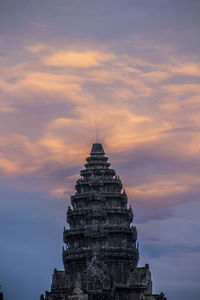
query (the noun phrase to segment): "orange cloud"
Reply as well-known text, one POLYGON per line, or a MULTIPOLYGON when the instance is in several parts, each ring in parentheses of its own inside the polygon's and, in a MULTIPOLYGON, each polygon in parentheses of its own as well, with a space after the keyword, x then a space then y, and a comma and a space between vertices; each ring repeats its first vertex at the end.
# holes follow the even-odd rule
POLYGON ((109 53, 103 53, 95 51, 80 52, 66 51, 58 51, 58 52, 43 58, 42 61, 45 65, 51 66, 64 67, 87 68, 94 67, 101 65, 103 63, 114 59, 115 57, 113 54, 109 53))
POLYGON ((169 71, 176 74, 192 76, 200 76, 200 64, 191 63, 187 63, 181 62, 183 63, 175 62, 175 65, 173 65, 169 66, 169 71))
POLYGON ((170 180, 161 180, 150 182, 147 183, 139 186, 132 187, 128 187, 126 188, 127 192, 131 197, 140 198, 158 198, 163 197, 169 195, 174 195, 178 193, 183 193, 188 190, 189 186, 189 182, 187 185, 185 181, 184 180, 184 185, 181 179, 180 181, 177 180, 172 180, 168 179, 170 180))
POLYGON ((170 77, 170 74, 168 72, 164 71, 153 71, 149 72, 146 72, 142 74, 141 75, 141 79, 145 80, 149 82, 155 83, 159 83, 162 82, 170 77))
POLYGON ((0 158, 0 172, 6 175, 15 174, 17 174, 19 170, 17 163, 5 158, 1 157, 0 158))
POLYGON ((189 84, 173 84, 164 86, 163 89, 164 89, 166 93, 168 92, 176 93, 176 96, 185 94, 186 96, 188 92, 192 94, 197 93, 199 94, 200 92, 200 86, 197 84, 191 84, 187 83, 189 84))
MULTIPOLYGON (((34 134, 22 133, 23 129, 15 123, 10 131, 10 119, 4 121, 8 128, 8 137, 0 137, 0 141, 2 154, 1 165, 2 174, 12 175, 27 174, 44 178, 49 174, 63 167, 67 168, 82 165, 86 156, 89 152, 90 145, 95 139, 96 128, 99 127, 100 139, 105 142, 107 153, 135 151, 135 149, 147 149, 156 155, 164 158, 169 156, 177 159, 198 159, 199 153, 199 137, 197 133, 181 133, 181 129, 185 126, 200 126, 198 114, 199 86, 195 83, 186 84, 181 81, 180 63, 178 59, 161 64, 157 64, 132 55, 117 55, 110 53, 89 50, 84 52, 66 51, 57 51, 47 56, 41 51, 45 49, 45 44, 39 43, 28 47, 28 51, 32 51, 38 60, 36 65, 30 59, 26 64, 22 62, 10 67, 4 68, 0 76, 0 85, 4 101, 0 108, 1 116, 4 116, 3 112, 12 112, 13 121, 20 116, 20 121, 27 127, 27 119, 35 114, 37 118, 29 124, 34 128, 34 134), (52 111, 47 115, 39 112, 42 106, 52 111), (31 113, 27 109, 30 105, 34 108, 31 113), (58 67, 70 67, 65 69, 59 68, 51 68, 51 66, 58 67), (174 75, 179 83, 174 82, 174 75), (35 120, 39 121, 36 125, 35 120)), ((136 194, 138 198, 153 197, 157 198, 163 195, 183 192, 183 188, 178 180, 167 178, 153 182, 147 183, 141 186, 132 188, 128 191, 136 194)), ((54 196, 62 194, 67 188, 54 178, 55 184, 51 186, 47 184, 48 188, 54 196)), ((198 68, 185 62, 183 73, 194 74, 198 75, 198 68)))
POLYGON ((19 101, 23 103, 31 104, 37 105, 37 103, 41 103, 41 97, 44 103, 57 102, 55 103, 74 102, 84 102, 92 100, 92 96, 82 89, 82 85, 83 79, 80 77, 72 74, 72 75, 55 74, 39 72, 24 72, 24 75, 22 72, 22 77, 15 81, 11 83, 6 80, 0 80, 0 87, 4 94, 4 98, 12 99, 18 97, 19 101))
POLYGON ((61 188, 50 189, 49 192, 49 196, 53 198, 61 199, 65 198, 64 199, 67 197, 66 194, 73 193, 73 190, 71 188, 67 188, 59 187, 61 188))
POLYGON ((2 104, 4 105, 0 106, 0 112, 4 113, 8 113, 16 111, 15 110, 13 107, 2 104))
POLYGON ((180 111, 181 107, 181 104, 176 100, 167 99, 167 100, 160 104, 160 106, 159 106, 161 110, 171 111, 175 112, 180 111))
POLYGON ((106 131, 105 141, 108 147, 109 147, 114 151, 119 151, 132 147, 138 143, 151 140, 156 138, 155 131, 153 128, 150 135, 151 128, 152 127, 148 125, 154 121, 151 117, 139 115, 134 114, 125 107, 123 109, 119 106, 114 106, 107 104, 99 104, 95 103, 93 105, 88 103, 88 106, 76 108, 74 111, 76 118, 59 118, 54 120, 48 124, 47 131, 48 132, 54 133, 55 136, 60 134, 58 133, 63 131, 63 129, 67 130, 71 130, 72 139, 76 144, 77 136, 82 132, 91 132, 92 128, 94 132, 99 125, 103 135, 104 135, 106 131), (149 134, 145 136, 144 132, 142 133, 140 132, 146 128, 149 134), (99 105, 99 110, 98 115, 96 115, 96 105, 99 105))

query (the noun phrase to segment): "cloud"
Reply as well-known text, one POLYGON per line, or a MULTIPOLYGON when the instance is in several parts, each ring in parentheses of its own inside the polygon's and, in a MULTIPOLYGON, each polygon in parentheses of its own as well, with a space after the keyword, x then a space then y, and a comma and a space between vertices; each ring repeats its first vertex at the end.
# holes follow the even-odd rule
POLYGON ((75 117, 73 118, 59 118, 54 120, 48 124, 48 130, 52 130, 56 136, 61 132, 68 132, 67 129, 71 131, 72 137, 72 141, 76 142, 76 136, 80 134, 80 132, 90 132, 91 128, 95 131, 96 127, 100 126, 100 130, 104 132, 107 131, 105 139, 105 142, 109 148, 116 151, 120 151, 141 142, 146 141, 150 139, 154 139, 154 136, 140 136, 134 132, 134 128, 138 130, 138 126, 145 126, 148 128, 153 121, 150 117, 145 116, 135 115, 130 111, 126 108, 122 108, 118 105, 114 107, 108 104, 103 104, 89 103, 88 106, 76 108, 74 111, 75 117), (98 117, 96 114, 96 104, 99 108, 98 117))
POLYGON ((198 95, 200 92, 200 88, 198 84, 194 84, 190 83, 184 84, 184 83, 182 84, 173 84, 167 85, 163 87, 164 91, 169 93, 170 92, 177 97, 180 96, 191 97, 192 95, 197 93, 198 95), (190 95, 187 94, 190 93, 190 95))
POLYGON ((1 236, 5 238, 2 249, 2 284, 5 291, 5 298, 16 299, 26 299, 29 292, 29 299, 36 299, 38 292, 48 288, 52 270, 56 265, 58 258, 62 267, 59 245, 62 241, 61 227, 64 223, 65 197, 69 204, 70 194, 74 193, 75 181, 89 154, 91 144, 95 139, 97 126, 106 152, 113 167, 121 177, 134 211, 141 248, 141 257, 145 263, 149 261, 156 290, 164 289, 168 298, 172 300, 199 299, 199 243, 197 238, 199 229, 199 194, 200 141, 199 130, 200 93, 199 85, 200 69, 199 60, 199 19, 196 1, 172 1, 173 9, 167 0, 164 6, 153 5, 143 1, 136 5, 128 1, 112 1, 106 4, 93 1, 92 7, 88 1, 80 1, 80 7, 76 6, 76 1, 72 4, 47 0, 24 5, 24 1, 16 1, 16 8, 7 0, 3 6, 5 11, 0 30, 4 31, 1 44, 0 89, 0 171, 3 209, 1 218, 4 222, 1 236), (31 278, 22 278, 28 269, 33 270, 31 278), (43 266, 39 275, 37 271, 45 259, 47 267, 43 266), (34 274, 38 274, 36 285, 32 286, 34 274), (40 260, 35 264, 34 254, 40 260), (25 282, 24 288, 20 290, 21 282, 25 282), (14 267, 11 275, 9 265, 14 267), (13 201, 8 196, 11 192, 13 201), (9 188, 4 191, 6 184, 9 188), (19 193, 20 186, 23 192, 19 193))
POLYGON ((167 99, 167 101, 164 101, 164 102, 160 104, 160 109, 163 110, 174 112, 176 112, 180 111, 181 107, 181 103, 179 103, 179 102, 175 100, 171 100, 167 99))
MULTIPOLYGON (((173 299, 177 297, 181 299, 187 299, 190 297, 187 293, 188 289, 192 289, 196 297, 199 293, 198 287, 199 253, 200 245, 199 240, 195 237, 198 235, 200 224, 198 214, 200 203, 192 202, 174 208, 170 217, 164 220, 151 220, 145 223, 137 225, 138 233, 138 237, 141 246, 140 249, 141 258, 140 263, 142 265, 148 261, 151 269, 154 283, 154 290, 157 290, 158 287, 168 291, 167 296, 171 298, 171 296, 176 295, 173 299), (175 268, 173 274, 171 271, 171 266, 176 264, 180 267, 175 268), (183 283, 187 290, 181 295, 182 291, 181 287, 183 283), (160 276, 164 271, 164 277, 160 276)), ((192 295, 192 299, 196 299, 192 295)))
POLYGON ((130 188, 131 187, 127 187, 127 191, 132 195, 137 198, 146 198, 150 197, 155 199, 159 197, 159 199, 167 195, 174 195, 178 193, 184 193, 188 188, 189 187, 184 184, 184 186, 180 177, 180 181, 174 180, 165 180, 161 181, 159 180, 138 186, 130 188))
POLYGON ((82 89, 82 78, 78 76, 65 74, 55 74, 40 72, 29 72, 25 71, 21 73, 21 77, 14 80, 15 81, 10 82, 10 80, 0 80, 0 87, 2 91, 3 95, 6 100, 10 102, 10 107, 16 106, 16 97, 20 104, 31 105, 38 106, 41 102, 45 104, 52 103, 58 103, 79 102, 91 100, 92 96, 82 89))
POLYGON ((37 43, 39 44, 30 45, 25 47, 25 49, 31 53, 37 54, 37 53, 41 52, 41 51, 49 48, 49 46, 44 43, 37 43))
POLYGON ((162 82, 170 77, 170 74, 168 72, 160 71, 153 71, 149 72, 146 72, 142 74, 141 75, 141 79, 145 80, 149 82, 155 83, 159 83, 162 82))
POLYGON ((199 77, 200 75, 200 64, 191 63, 187 63, 183 62, 184 63, 175 63, 175 65, 173 65, 169 66, 170 73, 171 72, 175 74, 186 75, 191 76, 195 76, 199 77))
POLYGON ((51 189, 49 192, 49 196, 53 197, 54 199, 57 198, 57 199, 59 198, 64 199, 66 198, 66 194, 73 193, 73 190, 70 188, 66 188, 60 187, 62 188, 51 189))
POLYGON ((98 66, 105 62, 107 62, 112 60, 116 57, 112 54, 110 53, 103 53, 95 51, 78 52, 68 51, 59 51, 57 52, 42 59, 44 60, 42 60, 44 64, 49 66, 64 67, 85 68, 97 67, 98 66))
MULTIPOLYGON (((179 176, 180 172, 178 163, 183 165, 183 160, 188 160, 193 164, 195 158, 198 162, 199 145, 197 132, 190 132, 185 128, 199 127, 197 108, 198 104, 199 87, 196 82, 185 83, 181 74, 178 70, 182 59, 175 59, 160 63, 134 55, 127 55, 117 54, 112 51, 105 52, 90 50, 76 52, 72 50, 64 51, 54 49, 54 53, 49 53, 53 48, 42 43, 34 43, 28 50, 34 52, 38 64, 33 64, 29 55, 26 63, 22 61, 3 70, 0 80, 2 96, 6 100, 2 106, 2 110, 12 111, 12 123, 16 125, 11 131, 9 120, 1 119, 10 134, 2 148, 3 157, 14 165, 8 170, 2 162, 2 171, 6 174, 36 176, 44 180, 44 188, 59 196, 67 189, 63 180, 60 184, 56 178, 56 170, 65 168, 67 176, 83 163, 85 158, 89 152, 89 146, 94 140, 96 128, 99 128, 101 140, 105 143, 107 152, 121 157, 122 165, 133 159, 132 154, 142 164, 142 160, 156 163, 157 171, 154 167, 151 178, 147 176, 133 186, 126 177, 129 195, 137 197, 137 201, 149 199, 149 203, 157 203, 160 210, 162 203, 159 199, 165 199, 173 194, 177 196, 187 194, 194 186, 191 180, 182 185, 179 176), (156 177, 160 171, 159 167, 164 160, 170 166, 174 164, 174 172, 176 179, 168 174, 164 177, 156 177), (28 123, 31 128, 35 128, 33 136, 22 128, 26 128, 28 123), (21 127, 15 120, 20 118, 21 127), (65 70, 59 67, 70 67, 65 70), (48 54, 42 52, 46 49, 48 54), (60 68, 51 68, 56 66, 60 68)), ((195 68, 185 68, 184 74, 193 72, 195 68)), ((194 179, 197 173, 188 170, 189 176, 194 179)), ((190 66, 189 62, 185 60, 185 66, 190 66)), ((179 205, 179 199, 174 204, 179 205)))
MULTIPOLYGON (((177 251, 181 248, 183 252, 191 251, 198 252, 200 248, 200 241, 196 237, 200 229, 200 223, 195 210, 199 211, 200 203, 198 202, 193 202, 189 203, 186 203, 179 206, 174 209, 170 217, 164 220, 151 220, 139 225, 141 233, 142 239, 144 239, 146 244, 157 246, 164 246, 168 244, 176 251, 177 251), (187 213, 189 209, 190 214, 187 213), (174 227, 177 230, 173 230, 174 227), (165 232, 165 234, 162 233, 165 232)), ((170 249, 166 249, 165 253, 172 250, 170 249)))
POLYGON ((9 113, 15 111, 15 108, 5 105, 1 105, 3 106, 0 106, 0 113, 9 113))
MULTIPOLYGON (((142 260, 142 265, 148 261, 150 264, 150 269, 152 273, 152 277, 154 285, 153 288, 154 292, 159 293, 161 289, 168 298, 175 300, 178 299, 182 299, 186 300, 190 298, 193 299, 197 299, 199 296, 199 291, 198 287, 199 285, 198 281, 199 273, 199 264, 200 254, 191 252, 185 253, 180 249, 177 253, 168 253, 164 255, 153 257, 140 252, 142 260), (172 266, 178 266, 172 271, 172 266)), ((165 246, 168 248, 169 244, 165 246)))
POLYGON ((2 157, 0 157, 0 169, 1 173, 3 171, 4 174, 11 174, 15 173, 14 174, 18 173, 18 168, 17 163, 14 162, 2 157))

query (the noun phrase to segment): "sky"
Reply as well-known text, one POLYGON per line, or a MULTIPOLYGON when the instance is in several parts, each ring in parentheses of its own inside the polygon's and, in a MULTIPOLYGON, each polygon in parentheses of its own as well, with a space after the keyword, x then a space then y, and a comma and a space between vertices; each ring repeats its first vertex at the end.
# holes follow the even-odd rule
POLYGON ((200 172, 200 1, 196 0, 95 0, 0 0, 0 188, 1 194, 0 211, 0 282, 6 300, 31 300, 39 299, 40 294, 50 289, 53 268, 62 269, 62 230, 66 223, 66 210, 80 171, 84 167, 85 159, 89 154, 92 143, 96 141, 96 129, 99 128, 99 141, 103 143, 105 151, 113 167, 121 178, 134 212, 134 223, 137 227, 140 250, 140 267, 148 262, 152 273, 154 293, 164 292, 169 300, 195 300, 200 298, 200 172))

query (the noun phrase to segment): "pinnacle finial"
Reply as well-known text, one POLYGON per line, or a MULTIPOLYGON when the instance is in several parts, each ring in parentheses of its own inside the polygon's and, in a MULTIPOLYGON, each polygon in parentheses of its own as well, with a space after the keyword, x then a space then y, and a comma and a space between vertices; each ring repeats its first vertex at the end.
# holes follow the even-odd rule
POLYGON ((105 153, 103 147, 101 143, 94 143, 92 146, 91 153, 89 154, 94 155, 104 155, 105 153))
POLYGON ((99 135, 98 129, 97 127, 96 134, 96 143, 98 143, 99 135))

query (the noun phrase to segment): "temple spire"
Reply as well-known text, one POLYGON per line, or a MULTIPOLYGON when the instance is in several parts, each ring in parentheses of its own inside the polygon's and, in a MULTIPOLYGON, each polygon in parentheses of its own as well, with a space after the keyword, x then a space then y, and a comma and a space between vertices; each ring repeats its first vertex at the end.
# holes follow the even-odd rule
POLYGON ((45 291, 45 297, 41 296, 40 300, 89 300, 93 299, 104 300, 127 299, 136 300, 140 299, 145 300, 166 300, 163 294, 157 295, 152 295, 152 288, 151 273, 148 266, 142 267, 138 267, 139 252, 137 244, 137 232, 136 227, 131 225, 133 218, 132 208, 127 208, 127 196, 125 192, 122 192, 122 183, 120 179, 116 174, 115 170, 111 168, 108 159, 105 155, 102 144, 97 141, 92 146, 90 156, 86 158, 85 169, 81 170, 81 178, 78 179, 75 186, 75 193, 71 197, 71 206, 68 207, 67 216, 68 228, 65 228, 63 234, 63 240, 66 245, 63 249, 62 257, 65 270, 61 271, 55 270, 53 276, 51 288, 51 292, 45 291))

